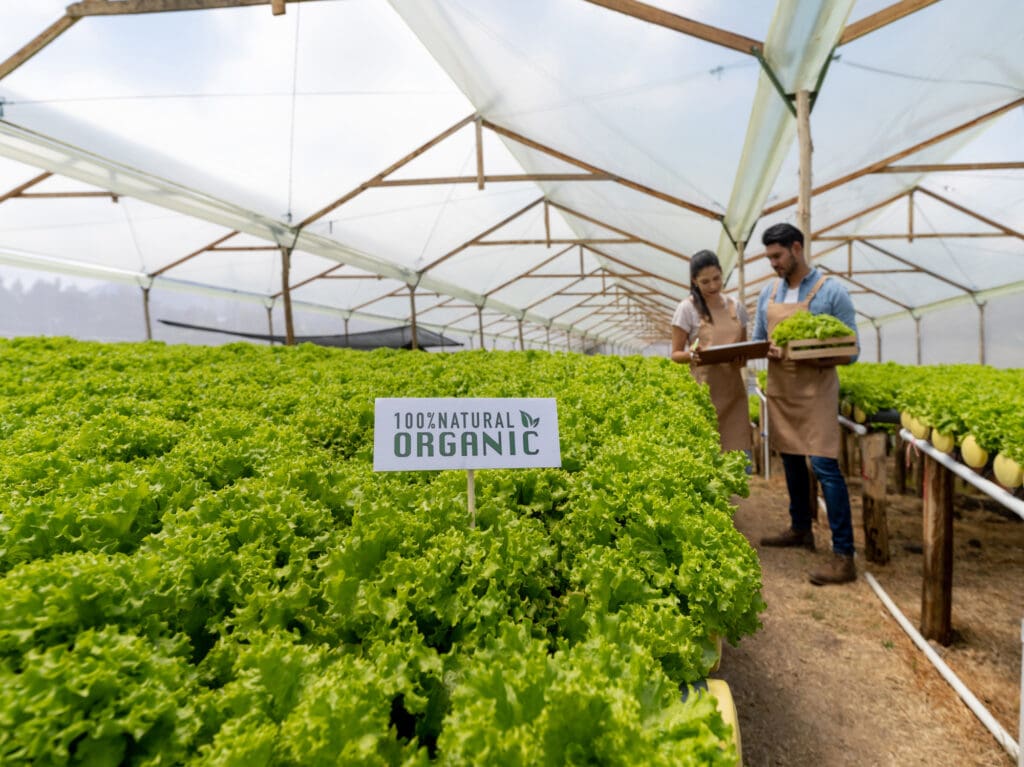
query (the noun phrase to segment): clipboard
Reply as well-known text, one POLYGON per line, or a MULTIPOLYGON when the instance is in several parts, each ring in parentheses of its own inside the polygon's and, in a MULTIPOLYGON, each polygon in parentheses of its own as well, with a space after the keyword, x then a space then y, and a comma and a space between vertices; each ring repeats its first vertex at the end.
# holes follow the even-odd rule
POLYGON ((766 357, 771 343, 767 341, 754 341, 715 346, 704 349, 697 347, 701 360, 700 366, 730 361, 739 355, 749 359, 766 357))

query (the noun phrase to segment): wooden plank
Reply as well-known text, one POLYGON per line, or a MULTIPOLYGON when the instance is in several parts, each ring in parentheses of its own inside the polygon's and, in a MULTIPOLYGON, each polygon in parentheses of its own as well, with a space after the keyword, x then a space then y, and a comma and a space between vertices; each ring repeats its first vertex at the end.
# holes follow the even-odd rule
POLYGON ((815 238, 816 241, 825 242, 844 242, 870 239, 875 240, 934 239, 998 238, 1016 236, 1003 232, 961 232, 939 233, 911 233, 860 234, 842 235, 827 235, 815 238))
POLYGON ((494 232, 525 213, 537 205, 543 202, 544 198, 540 197, 503 219, 493 226, 484 231, 420 269, 418 274, 422 274, 438 265, 472 245, 476 244, 478 240, 494 232))
POLYGON ((66 14, 53 23, 35 37, 28 43, 6 59, 0 65, 0 79, 4 78, 29 60, 79 20, 66 14))
POLYGON ((844 45, 885 26, 901 19, 938 1, 939 0, 902 0, 847 26, 840 37, 838 45, 844 45))
POLYGON ((237 235, 239 231, 232 231, 216 240, 210 244, 199 249, 149 274, 150 277, 156 277, 185 262, 203 253, 237 235))
MULTIPOLYGON (((486 298, 512 284, 522 277, 527 276, 532 276, 531 273, 550 263, 566 253, 572 250, 574 246, 570 245, 551 256, 535 266, 523 274, 509 280, 490 290, 483 294, 486 298)), ((574 278, 578 275, 574 274, 570 276, 574 278)))
MULTIPOLYGON (((499 174, 482 176, 483 183, 563 182, 590 181, 611 181, 611 177, 602 174, 590 173, 536 173, 532 174, 499 174)), ((373 188, 406 187, 415 186, 446 185, 480 183, 481 176, 445 176, 403 179, 386 179, 368 182, 366 187, 373 188)))
POLYGON ((953 537, 953 473, 927 455, 923 455, 925 488, 923 510, 923 579, 920 633, 927 639, 933 639, 944 645, 948 645, 952 637, 951 614, 952 599, 953 537))
POLYGON ((887 435, 883 433, 871 433, 859 439, 861 451, 862 501, 862 516, 865 545, 865 556, 868 562, 886 564, 890 558, 886 511, 887 461, 886 451, 887 435))
POLYGON ((687 255, 643 238, 636 234, 614 226, 600 219, 588 215, 553 201, 548 201, 550 206, 570 215, 626 237, 633 238, 639 242, 660 251, 673 256, 688 263, 690 259, 687 255))
POLYGON ((893 165, 873 171, 878 174, 889 173, 909 173, 916 174, 936 172, 954 172, 977 171, 1006 170, 1017 170, 1024 169, 1024 162, 1016 161, 1009 162, 946 163, 893 165))
POLYGON ((960 283, 945 277, 942 275, 910 261, 888 250, 874 244, 865 238, 860 241, 868 247, 871 248, 884 255, 915 270, 928 275, 964 292, 973 295, 974 291, 973 289, 960 283))
POLYGON ((577 244, 581 245, 598 244, 637 244, 641 242, 637 239, 613 238, 570 238, 568 239, 522 239, 500 240, 478 240, 473 242, 473 246, 511 246, 516 245, 577 244))
MULTIPOLYGON (((929 147, 1012 110, 1024 104, 1024 97, 1022 97, 907 148, 888 156, 858 170, 836 179, 812 190, 812 194, 816 195, 840 186, 863 176, 873 173, 925 148, 929 147)), ((793 197, 763 209, 762 215, 770 215, 793 205, 799 198, 793 197)))
POLYGON ((585 162, 575 157, 533 140, 489 121, 484 120, 483 124, 496 133, 537 151, 547 154, 569 164, 579 167, 592 173, 598 173, 609 176, 611 181, 660 200, 716 221, 722 221, 723 214, 715 212, 703 207, 609 172, 585 162))
MULTIPOLYGON (((66 7, 66 15, 76 18, 91 16, 121 15, 203 10, 271 5, 273 10, 278 4, 285 5, 279 0, 81 0, 66 7)), ((314 0, 287 0, 287 2, 311 2, 314 0)))
POLYGON ((39 175, 1 195, 0 196, 0 204, 9 199, 22 196, 23 192, 48 178, 53 175, 51 172, 45 172, 39 175))
POLYGON ((927 195, 957 210, 1007 234, 1016 237, 1020 239, 1024 239, 1024 234, 980 214, 975 211, 957 203, 945 197, 923 187, 918 187, 917 191, 927 195))
POLYGON ((684 17, 636 0, 586 0, 593 4, 626 15, 718 45, 751 55, 755 51, 761 51, 765 48, 763 42, 737 34, 684 17))
POLYGON ((272 15, 281 15, 285 14, 286 10, 286 5, 285 0, 272 0, 272 15))
POLYGON ((467 125, 475 119, 476 115, 469 115, 435 136, 406 155, 375 176, 344 195, 303 219, 297 228, 302 229, 371 187, 373 183, 381 181, 393 172, 407 164, 467 125))

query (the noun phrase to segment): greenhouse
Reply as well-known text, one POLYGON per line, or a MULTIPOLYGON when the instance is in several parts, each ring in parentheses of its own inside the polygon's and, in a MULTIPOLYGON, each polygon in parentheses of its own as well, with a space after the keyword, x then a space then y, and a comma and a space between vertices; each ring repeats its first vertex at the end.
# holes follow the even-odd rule
POLYGON ((7 764, 839 764, 851 753, 859 763, 1012 764, 1022 759, 1021 613, 1024 586, 1024 8, 1018 0, 775 0, 37 0, 0 2, 0 498, 0 762, 7 764), (835 500, 811 450, 786 449, 767 350, 742 359, 744 452, 728 449, 714 384, 686 374, 699 344, 680 351, 674 312, 698 286, 690 265, 702 250, 717 255, 725 305, 746 309, 745 342, 782 284, 769 229, 795 225, 807 265, 853 302, 846 347, 815 339, 808 358, 860 357, 840 369, 828 428, 840 430, 836 460, 852 500, 857 576, 817 590, 804 577, 824 556, 832 515, 814 511, 818 546, 762 544, 792 514, 792 454, 809 456, 814 509, 835 500), (376 472, 381 402, 391 398, 514 402, 494 432, 394 436, 406 453, 500 450, 508 465, 376 472), (557 404, 556 462, 525 464, 551 419, 527 411, 532 400, 557 404), (839 710, 821 742, 808 741, 817 699, 839 710), (872 714, 871 681, 910 686, 872 714), (863 690, 837 667, 864 672, 863 690))

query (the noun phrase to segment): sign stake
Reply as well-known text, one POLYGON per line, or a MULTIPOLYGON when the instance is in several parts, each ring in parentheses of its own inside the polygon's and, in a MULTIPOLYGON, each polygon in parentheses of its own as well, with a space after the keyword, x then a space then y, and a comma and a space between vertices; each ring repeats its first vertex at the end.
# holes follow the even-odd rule
POLYGON ((468 506, 470 517, 470 528, 475 529, 475 477, 473 469, 467 469, 467 492, 468 506))

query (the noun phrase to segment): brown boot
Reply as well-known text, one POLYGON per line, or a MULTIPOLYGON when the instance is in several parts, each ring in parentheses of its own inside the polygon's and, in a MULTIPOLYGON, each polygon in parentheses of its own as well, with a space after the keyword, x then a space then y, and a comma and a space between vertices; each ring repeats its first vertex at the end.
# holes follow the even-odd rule
POLYGON ((809 579, 812 584, 819 586, 823 585, 848 583, 856 580, 856 569, 853 555, 834 554, 832 558, 826 566, 809 574, 809 579))
POLYGON ((761 545, 771 547, 803 547, 810 551, 815 551, 815 544, 812 530, 798 531, 790 528, 775 536, 769 536, 761 538, 761 545))

